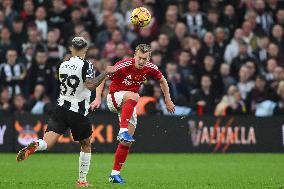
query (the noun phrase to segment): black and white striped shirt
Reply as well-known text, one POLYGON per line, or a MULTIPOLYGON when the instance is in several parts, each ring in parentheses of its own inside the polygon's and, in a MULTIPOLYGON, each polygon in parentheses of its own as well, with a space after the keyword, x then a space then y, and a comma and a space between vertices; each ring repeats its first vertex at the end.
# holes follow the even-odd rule
POLYGON ((63 62, 60 66, 59 70, 60 90, 60 95, 58 99, 58 105, 72 111, 77 112, 86 116, 88 113, 91 95, 91 91, 85 87, 84 83, 87 78, 94 78, 94 71, 92 63, 86 60, 82 59, 78 57, 71 57, 70 60, 63 62))
POLYGON ((3 82, 2 84, 8 87, 10 95, 13 96, 22 92, 21 89, 20 85, 24 78, 23 77, 24 72, 25 74, 26 69, 23 63, 17 63, 13 65, 11 64, 5 63, 0 65, 0 77, 1 77, 0 81, 3 82))

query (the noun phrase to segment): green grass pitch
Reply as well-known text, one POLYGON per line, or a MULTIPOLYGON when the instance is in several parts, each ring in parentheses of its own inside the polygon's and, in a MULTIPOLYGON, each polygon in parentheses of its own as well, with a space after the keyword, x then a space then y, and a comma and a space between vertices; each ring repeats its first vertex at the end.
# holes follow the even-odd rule
MULTIPOLYGON (((88 179, 94 186, 89 188, 104 189, 116 189, 120 188, 127 189, 185 189, 197 188, 204 189, 208 188, 241 189, 263 188, 284 189, 284 154, 130 154, 127 162, 124 166, 122 174, 127 183, 124 185, 116 185, 108 183, 108 176, 112 166, 113 154, 97 154, 93 153, 88 179)), ((14 189, 25 188, 29 189, 34 188, 40 189, 45 188, 57 188, 61 189, 66 188, 75 188, 75 181, 78 175, 78 154, 49 154, 45 153, 33 155, 21 163, 16 163, 15 158, 17 154, 6 154, 0 153, 0 189, 16 188, 14 189)))

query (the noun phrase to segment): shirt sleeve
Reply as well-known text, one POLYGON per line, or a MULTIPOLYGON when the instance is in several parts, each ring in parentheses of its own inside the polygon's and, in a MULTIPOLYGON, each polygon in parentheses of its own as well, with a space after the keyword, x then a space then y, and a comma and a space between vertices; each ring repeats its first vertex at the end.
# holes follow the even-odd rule
POLYGON ((160 80, 162 78, 162 74, 160 70, 159 69, 155 67, 156 68, 150 68, 149 75, 151 77, 156 80, 160 80))
POLYGON ((85 80, 88 78, 93 79, 95 74, 95 73, 92 63, 86 60, 84 60, 84 64, 82 70, 82 78, 85 83, 85 80))

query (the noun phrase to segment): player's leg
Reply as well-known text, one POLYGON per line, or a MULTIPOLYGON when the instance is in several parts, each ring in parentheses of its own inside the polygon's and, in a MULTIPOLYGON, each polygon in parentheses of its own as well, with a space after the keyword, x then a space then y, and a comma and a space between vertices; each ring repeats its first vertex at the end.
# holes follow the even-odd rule
POLYGON ((72 115, 70 115, 70 120, 69 118, 68 123, 70 126, 73 138, 75 141, 79 141, 81 148, 81 150, 79 158, 79 168, 78 170, 79 174, 79 178, 76 183, 77 187, 85 187, 92 186, 91 184, 87 182, 87 178, 86 178, 89 171, 90 164, 91 158, 91 142, 92 128, 87 117, 84 116, 77 113, 72 113, 72 115))
POLYGON ((133 142, 135 141, 128 131, 128 128, 129 122, 134 112, 135 107, 139 99, 139 94, 137 93, 132 92, 128 91, 123 95, 123 99, 121 107, 121 113, 120 124, 120 128, 118 138, 119 141, 133 142))
POLYGON ((26 158, 32 154, 37 151, 41 151, 48 150, 55 144, 58 139, 60 135, 61 134, 56 133, 52 131, 45 133, 44 137, 43 139, 39 139, 30 143, 27 147, 24 148, 19 151, 16 160, 19 162, 25 160, 26 158))
POLYGON ((79 160, 79 178, 77 182, 77 186, 80 187, 82 187, 93 186, 89 183, 88 183, 86 178, 89 170, 91 158, 91 137, 88 138, 80 141, 79 142, 81 146, 81 150, 79 160))
MULTIPOLYGON (((127 158, 132 143, 124 141, 120 141, 117 148, 114 159, 114 163, 113 168, 111 174, 109 178, 109 181, 113 183, 125 183, 124 179, 121 177, 120 172, 121 169, 127 158)), ((128 125, 128 133, 132 136, 134 135, 137 122, 137 119, 136 112, 134 112, 132 118, 131 116, 130 122, 128 125)))
POLYGON ((44 135, 43 139, 36 140, 31 143, 26 147, 20 150, 17 155, 16 160, 19 162, 24 160, 29 156, 35 152, 37 151, 41 151, 50 150, 54 145, 57 141, 60 136, 60 135, 64 134, 67 128, 66 126, 65 119, 65 115, 64 111, 60 108, 57 107, 54 113, 51 117, 48 122, 48 127, 44 135))

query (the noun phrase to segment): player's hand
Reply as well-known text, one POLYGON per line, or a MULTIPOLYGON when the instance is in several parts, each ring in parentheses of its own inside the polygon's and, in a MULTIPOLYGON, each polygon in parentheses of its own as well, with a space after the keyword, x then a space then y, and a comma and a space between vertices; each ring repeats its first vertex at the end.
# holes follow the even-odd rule
POLYGON ((100 107, 101 103, 101 99, 96 98, 90 105, 91 110, 98 109, 100 107))
POLYGON ((173 113, 175 112, 175 107, 174 103, 170 100, 165 102, 166 106, 168 112, 173 113))
POLYGON ((116 71, 116 67, 114 66, 107 66, 106 68, 106 72, 109 74, 117 72, 116 71))

